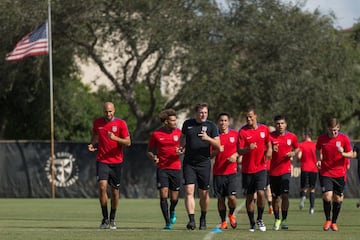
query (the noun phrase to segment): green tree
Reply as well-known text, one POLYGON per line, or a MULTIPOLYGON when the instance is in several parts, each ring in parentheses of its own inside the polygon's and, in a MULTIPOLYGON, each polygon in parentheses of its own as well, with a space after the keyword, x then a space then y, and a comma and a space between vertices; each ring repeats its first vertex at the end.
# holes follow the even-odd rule
MULTIPOLYGON (((0 59, 0 70, 1 74, 0 89, 0 109, 2 113, 0 117, 0 139, 50 139, 50 107, 49 68, 48 55, 29 57, 18 62, 5 62, 5 54, 11 51, 17 42, 26 34, 45 22, 47 18, 47 1, 8 1, 0 1, 0 17, 2 25, 0 32, 2 36, 1 42, 3 47, 0 52, 4 57, 0 59)), ((98 104, 93 104, 95 100, 88 87, 85 87, 77 76, 77 68, 74 61, 74 49, 64 44, 61 34, 55 30, 53 34, 53 66, 55 137, 56 140, 82 140, 90 138, 93 111, 90 107, 98 104)))
POLYGON ((62 30, 64 35, 68 37, 70 44, 77 44, 77 53, 81 58, 86 59, 96 64, 104 75, 111 81, 116 91, 128 106, 131 113, 136 120, 136 126, 133 132, 133 138, 139 140, 147 140, 149 132, 160 124, 157 115, 160 109, 172 107, 177 110, 182 110, 187 104, 187 99, 192 99, 184 94, 185 89, 193 88, 195 81, 192 76, 196 68, 189 63, 193 62, 188 58, 195 44, 200 47, 203 43, 207 45, 209 33, 209 18, 211 11, 216 11, 208 1, 186 1, 182 0, 170 1, 150 1, 146 0, 128 1, 113 0, 109 1, 72 1, 65 5, 61 2, 57 2, 57 19, 62 19, 62 30), (164 92, 165 87, 176 90, 168 94, 164 92), (176 83, 172 78, 178 79, 176 83))
POLYGON ((232 75, 237 78, 240 91, 234 92, 241 102, 235 106, 242 110, 242 104, 255 106, 262 114, 270 125, 274 114, 287 114, 290 129, 299 133, 305 128, 312 128, 315 132, 324 130, 323 124, 328 116, 335 116, 341 119, 346 119, 357 105, 359 89, 359 80, 353 75, 353 59, 349 41, 337 30, 333 27, 332 17, 320 15, 317 11, 313 13, 303 13, 298 5, 294 6, 283 4, 276 0, 264 0, 252 1, 242 0, 233 5, 228 20, 232 30, 228 32, 227 39, 233 47, 233 66, 232 75))

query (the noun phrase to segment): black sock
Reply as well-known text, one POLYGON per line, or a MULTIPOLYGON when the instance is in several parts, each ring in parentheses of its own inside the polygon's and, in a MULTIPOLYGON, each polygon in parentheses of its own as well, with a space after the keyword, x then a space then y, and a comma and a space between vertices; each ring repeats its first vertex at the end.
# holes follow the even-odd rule
POLYGON ((272 201, 268 201, 268 205, 269 207, 272 206, 272 201))
POLYGON ((255 224, 254 215, 254 211, 247 211, 247 214, 250 221, 250 224, 253 225, 255 224))
POLYGON ((226 219, 226 209, 224 210, 219 210, 218 213, 219 211, 219 215, 220 217, 222 222, 224 222, 226 219))
POLYGON ((108 214, 107 205, 103 206, 101 206, 102 213, 103 217, 103 219, 108 219, 108 214))
POLYGON ((166 224, 170 224, 168 209, 168 203, 167 198, 160 198, 160 206, 164 219, 166 223, 166 224))
POLYGON ((341 203, 335 202, 333 202, 332 218, 332 223, 336 223, 338 216, 339 215, 342 203, 340 202, 341 203))
POLYGON ((264 207, 259 207, 257 208, 258 212, 258 215, 257 220, 263 219, 262 218, 264 210, 264 207))
POLYGON ((281 214, 282 212, 282 220, 283 220, 287 219, 288 211, 289 210, 282 210, 281 214))
POLYGON ((114 220, 115 218, 116 213, 116 209, 111 208, 110 215, 110 220, 114 220))
POLYGON ((330 221, 331 220, 330 216, 331 208, 331 203, 332 202, 328 201, 323 200, 323 207, 325 215, 327 221, 330 221))
POLYGON ((229 214, 232 215, 233 215, 233 214, 235 210, 235 208, 229 208, 229 214))
POLYGON ((206 217, 206 213, 208 212, 204 211, 201 211, 201 214, 200 219, 205 219, 206 217))
POLYGON ((191 222, 195 222, 195 214, 189 214, 188 216, 189 218, 190 223, 191 222))
POLYGON ((310 192, 310 208, 314 208, 315 198, 315 192, 310 192))
POLYGON ((175 210, 175 208, 178 202, 177 198, 176 200, 170 200, 170 212, 174 212, 175 210))

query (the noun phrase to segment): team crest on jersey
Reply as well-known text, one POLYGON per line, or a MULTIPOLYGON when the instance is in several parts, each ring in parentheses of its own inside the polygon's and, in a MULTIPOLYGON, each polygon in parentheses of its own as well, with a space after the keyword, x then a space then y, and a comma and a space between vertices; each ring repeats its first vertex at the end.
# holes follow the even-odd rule
POLYGON ((179 136, 178 135, 174 135, 173 138, 174 141, 178 141, 179 140, 179 136))
POLYGON ((265 132, 260 132, 260 136, 261 138, 265 138, 265 132))
POLYGON ((204 132, 208 131, 207 130, 207 126, 202 126, 202 127, 201 131, 204 132))
POLYGON ((233 143, 235 142, 235 138, 234 137, 230 137, 229 140, 232 144, 233 143))
POLYGON ((112 132, 117 132, 117 126, 112 126, 112 132))
POLYGON ((291 139, 287 139, 287 145, 289 145, 290 146, 292 142, 291 139))
POLYGON ((341 146, 341 142, 340 141, 336 141, 336 147, 340 147, 341 146))

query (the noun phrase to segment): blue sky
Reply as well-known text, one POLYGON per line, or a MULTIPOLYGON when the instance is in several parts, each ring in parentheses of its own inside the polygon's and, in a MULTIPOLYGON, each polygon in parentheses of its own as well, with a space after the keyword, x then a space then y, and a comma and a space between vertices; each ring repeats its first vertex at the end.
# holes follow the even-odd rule
MULTIPOLYGON (((317 7, 323 15, 327 15, 331 12, 335 13, 337 19, 333 27, 345 29, 352 27, 354 23, 358 22, 358 18, 360 18, 360 0, 303 0, 299 1, 306 1, 306 6, 305 4, 304 10, 309 10, 307 11, 313 12, 317 7)), ((282 2, 287 3, 291 2, 296 4, 297 0, 281 0, 282 2)), ((215 0, 224 6, 227 0, 215 0)))
MULTIPOLYGON (((360 0, 306 0, 305 10, 309 10, 311 12, 317 8, 321 11, 320 12, 327 15, 332 11, 336 14, 337 19, 335 23, 335 27, 344 29, 352 27, 354 23, 358 22, 358 18, 360 18, 360 0)), ((296 2, 296 0, 281 0, 284 2, 296 2)))

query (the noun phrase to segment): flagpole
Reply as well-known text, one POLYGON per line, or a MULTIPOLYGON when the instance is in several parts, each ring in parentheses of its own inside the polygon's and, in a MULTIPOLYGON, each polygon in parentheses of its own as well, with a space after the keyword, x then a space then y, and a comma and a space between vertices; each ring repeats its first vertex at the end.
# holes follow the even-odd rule
POLYGON ((48 0, 48 45, 49 65, 49 69, 50 89, 50 115, 51 135, 51 184, 51 188, 52 198, 55 198, 54 171, 54 160, 55 156, 54 151, 54 126, 53 99, 53 78, 52 57, 52 39, 51 32, 52 34, 51 27, 51 0, 48 0))

